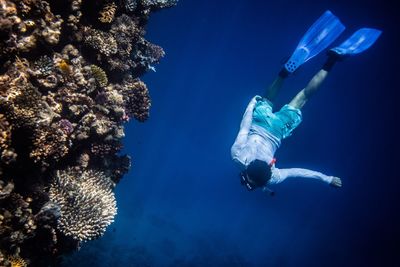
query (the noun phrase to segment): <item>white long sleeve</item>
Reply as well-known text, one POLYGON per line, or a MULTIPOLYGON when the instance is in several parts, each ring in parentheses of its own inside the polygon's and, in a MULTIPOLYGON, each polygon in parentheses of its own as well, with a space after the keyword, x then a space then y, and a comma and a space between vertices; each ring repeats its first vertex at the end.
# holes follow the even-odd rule
POLYGON ((240 125, 240 129, 235 141, 231 149, 231 152, 232 158, 235 158, 239 152, 241 148, 245 145, 247 140, 250 128, 252 122, 253 112, 257 100, 256 99, 260 96, 256 96, 252 98, 252 99, 249 103, 244 114, 240 125))
POLYGON ((272 172, 272 176, 268 184, 276 184, 280 183, 289 178, 299 177, 300 178, 310 178, 320 180, 329 184, 332 182, 333 176, 328 176, 322 173, 306 169, 299 168, 295 168, 283 169, 273 168, 272 172))

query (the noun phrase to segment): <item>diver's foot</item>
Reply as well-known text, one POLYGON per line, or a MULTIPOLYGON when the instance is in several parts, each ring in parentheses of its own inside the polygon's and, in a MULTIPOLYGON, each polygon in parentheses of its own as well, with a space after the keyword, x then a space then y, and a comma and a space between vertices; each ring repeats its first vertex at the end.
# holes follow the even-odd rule
POLYGON ((323 69, 329 72, 332 69, 336 62, 341 61, 342 61, 347 57, 346 55, 342 55, 338 53, 333 50, 330 50, 327 52, 328 58, 324 64, 322 68, 323 69))

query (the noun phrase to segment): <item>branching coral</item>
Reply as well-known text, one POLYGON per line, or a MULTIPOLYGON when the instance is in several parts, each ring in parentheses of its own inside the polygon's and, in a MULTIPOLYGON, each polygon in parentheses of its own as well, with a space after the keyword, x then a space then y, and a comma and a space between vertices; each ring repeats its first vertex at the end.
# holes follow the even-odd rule
POLYGON ((71 12, 68 16, 67 25, 77 32, 79 24, 81 16, 83 15, 81 10, 82 0, 72 0, 68 2, 70 2, 70 6, 71 12))
POLYGON ((117 7, 115 3, 107 3, 99 13, 99 20, 104 23, 109 23, 113 21, 117 7))
POLYGON ((124 134, 124 125, 131 116, 142 122, 149 117, 150 99, 147 87, 139 78, 145 71, 152 70, 164 54, 162 48, 144 39, 146 25, 151 11, 174 5, 175 0, 93 0, 0 0, 0 206, 0 266, 10 265, 4 255, 18 255, 34 266, 47 266, 62 254, 78 248, 81 241, 97 238, 102 235, 117 213, 113 188, 129 169, 131 164, 130 156, 120 156, 124 134))
POLYGON ((36 162, 40 162, 45 165, 48 165, 50 160, 53 161, 58 161, 68 153, 68 148, 70 145, 68 141, 68 136, 66 130, 61 128, 57 128, 58 124, 54 126, 43 126, 35 130, 33 137, 33 147, 30 153, 30 157, 36 162))
POLYGON ((126 105, 125 107, 128 116, 133 117, 142 122, 146 120, 149 116, 149 111, 151 104, 148 90, 145 84, 141 81, 137 79, 135 80, 129 79, 124 81, 123 85, 122 93, 124 97, 126 105))
MULTIPOLYGON (((14 189, 14 184, 11 182, 9 182, 6 186, 5 184, 1 179, 0 181, 0 200, 2 200, 10 196, 11 193, 14 189)), ((1 223, 3 222, 4 216, 1 216, 0 218, 1 223)))
POLYGON ((7 32, 9 37, 5 40, 4 53, 17 51, 22 52, 27 52, 37 47, 38 41, 43 41, 51 45, 56 45, 59 41, 61 33, 61 28, 63 21, 60 15, 54 15, 51 10, 49 2, 43 1, 14 1, 19 5, 16 5, 13 1, 5 0, 1 0, 0 7, 5 11, 0 13, 0 31, 7 32), (13 31, 13 26, 17 24, 18 32, 13 31), (32 15, 32 19, 25 19, 28 15, 32 15))
POLYGON ((11 256, 7 258, 9 259, 8 260, 11 266, 12 267, 25 267, 27 266, 27 262, 26 264, 25 260, 18 256, 11 256))
POLYGON ((85 44, 86 44, 105 56, 109 56, 113 54, 117 53, 117 43, 115 39, 112 34, 98 30, 90 28, 91 27, 84 27, 83 31, 85 44))
POLYGON ((129 12, 133 12, 137 7, 137 0, 123 0, 125 9, 129 12))
POLYGON ((24 199, 20 194, 16 193, 17 187, 11 182, 6 183, 0 179, 0 226, 1 224, 0 230, 1 244, 9 249, 16 250, 18 251, 18 245, 24 242, 24 239, 31 238, 35 235, 35 231, 37 227, 33 213, 31 203, 31 199, 27 198, 24 199))
POLYGON ((108 143, 95 143, 91 144, 91 146, 90 150, 92 154, 99 157, 103 157, 108 155, 112 155, 119 151, 122 147, 122 144, 117 142, 112 142, 108 143))
POLYGON ((11 140, 11 129, 10 125, 5 118, 3 114, 0 114, 0 151, 5 150, 9 147, 11 140))
POLYGON ((111 57, 107 58, 107 62, 110 66, 111 69, 117 69, 122 71, 126 71, 130 69, 136 65, 131 58, 133 50, 133 43, 140 38, 140 34, 144 34, 142 29, 138 26, 138 22, 124 14, 118 17, 117 17, 111 27, 110 33, 114 36, 117 43, 117 53, 111 57))
POLYGON ((41 3, 42 9, 44 13, 44 17, 40 20, 40 26, 41 24, 40 33, 41 37, 49 44, 53 45, 58 43, 61 33, 61 26, 63 22, 60 15, 54 15, 51 11, 50 6, 47 2, 43 1, 41 3))
POLYGON ((137 66, 137 68, 141 68, 145 70, 145 71, 150 70, 151 70, 155 71, 154 64, 158 63, 161 58, 165 55, 165 53, 162 48, 147 41, 148 40, 141 39, 141 40, 137 42, 135 49, 136 50, 133 56, 135 62, 137 66))
MULTIPOLYGON (((6 164, 8 164, 16 160, 17 155, 14 151, 14 149, 10 147, 11 145, 11 127, 7 120, 5 119, 4 115, 0 113, 0 157, 2 162, 6 164)), ((0 174, 1 176, 1 172, 0 170, 0 174)))
POLYGON ((10 29, 15 25, 19 25, 17 24, 21 23, 21 19, 17 16, 17 9, 15 3, 8 1, 4 0, 0 0, 0 24, 2 29, 10 29))
POLYGON ((84 241, 92 239, 102 235, 105 231, 108 225, 112 223, 117 212, 115 197, 112 189, 114 186, 112 181, 101 172, 92 170, 84 171, 81 173, 71 169, 62 171, 58 171, 51 186, 49 193, 50 200, 60 206, 61 216, 58 221, 58 229, 67 236, 70 236, 75 239, 80 241, 84 241))
POLYGON ((141 4, 145 7, 151 7, 149 6, 156 8, 164 8, 174 6, 179 1, 175 0, 140 0, 141 4))

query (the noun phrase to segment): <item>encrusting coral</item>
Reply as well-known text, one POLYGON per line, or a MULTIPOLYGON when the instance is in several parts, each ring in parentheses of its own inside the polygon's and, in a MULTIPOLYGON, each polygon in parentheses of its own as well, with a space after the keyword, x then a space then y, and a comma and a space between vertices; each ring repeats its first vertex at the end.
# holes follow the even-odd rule
POLYGON ((155 66, 164 55, 164 49, 144 39, 145 27, 152 11, 176 5, 176 0, 49 0, 0 0, 0 256, 0 266, 47 266, 57 264, 63 254, 79 248, 81 242, 100 237, 114 220, 117 210, 113 189, 131 166, 131 158, 126 155, 120 155, 124 134, 124 124, 132 118, 142 122, 148 118, 151 103, 147 86, 139 77, 155 66))

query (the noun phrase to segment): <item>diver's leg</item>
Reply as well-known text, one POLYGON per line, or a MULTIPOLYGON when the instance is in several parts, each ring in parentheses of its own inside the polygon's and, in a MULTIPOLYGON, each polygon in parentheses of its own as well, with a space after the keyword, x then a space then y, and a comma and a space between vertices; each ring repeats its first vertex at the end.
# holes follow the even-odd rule
POLYGON ((284 68, 279 74, 272 84, 267 88, 265 96, 270 102, 273 102, 281 89, 283 85, 284 80, 288 75, 289 74, 284 68))
POLYGON ((319 88, 328 75, 327 71, 323 69, 321 69, 311 80, 306 87, 302 90, 293 98, 289 104, 291 106, 295 108, 301 109, 309 99, 319 88))
POLYGON ((335 64, 335 63, 340 59, 334 56, 329 56, 326 62, 320 71, 316 74, 314 76, 303 90, 302 90, 293 98, 289 104, 291 106, 295 108, 301 109, 306 103, 312 95, 314 95, 326 78, 329 72, 335 64))

